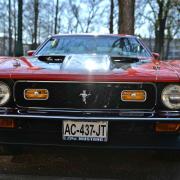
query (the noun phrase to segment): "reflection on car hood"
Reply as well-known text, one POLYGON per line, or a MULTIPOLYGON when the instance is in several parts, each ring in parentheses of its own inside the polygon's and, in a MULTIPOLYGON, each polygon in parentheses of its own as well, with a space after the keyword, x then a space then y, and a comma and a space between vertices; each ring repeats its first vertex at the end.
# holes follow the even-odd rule
POLYGON ((87 72, 91 73, 94 72, 100 72, 117 71, 121 71, 126 70, 129 68, 135 67, 148 61, 149 63, 149 60, 143 60, 139 61, 139 59, 135 58, 129 58, 128 60, 126 56, 124 60, 124 57, 120 57, 112 58, 110 56, 106 55, 95 55, 91 54, 93 55, 66 55, 62 62, 47 61, 50 59, 47 55, 45 58, 46 59, 42 61, 37 58, 34 58, 30 59, 31 63, 35 66, 41 67, 42 68, 55 70, 59 70, 63 72, 82 72, 80 73, 87 72))
POLYGON ((87 71, 92 72, 96 71, 97 72, 108 71, 110 69, 111 63, 110 58, 106 55, 102 56, 94 55, 69 55, 71 56, 66 56, 66 57, 61 65, 61 70, 64 71, 70 71, 74 70, 79 71, 87 71))
POLYGON ((91 56, 81 55, 66 55, 68 56, 55 57, 49 59, 54 59, 60 62, 54 62, 52 61, 48 63, 38 59, 40 57, 22 57, 18 58, 4 57, 0 58, 0 77, 6 79, 4 78, 21 79, 47 80, 68 81, 119 81, 134 82, 138 81, 145 82, 180 82, 180 71, 179 60, 166 62, 162 61, 158 61, 148 58, 138 57, 140 58, 117 57, 101 56, 89 55, 91 56))

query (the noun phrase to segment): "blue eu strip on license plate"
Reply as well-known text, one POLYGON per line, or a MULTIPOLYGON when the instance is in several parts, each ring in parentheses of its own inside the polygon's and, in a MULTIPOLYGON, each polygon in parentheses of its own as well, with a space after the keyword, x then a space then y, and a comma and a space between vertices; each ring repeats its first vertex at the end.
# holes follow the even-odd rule
POLYGON ((108 140, 108 121, 88 121, 76 121, 67 120, 63 121, 63 129, 62 134, 63 140, 72 141, 92 141, 107 142, 108 140))

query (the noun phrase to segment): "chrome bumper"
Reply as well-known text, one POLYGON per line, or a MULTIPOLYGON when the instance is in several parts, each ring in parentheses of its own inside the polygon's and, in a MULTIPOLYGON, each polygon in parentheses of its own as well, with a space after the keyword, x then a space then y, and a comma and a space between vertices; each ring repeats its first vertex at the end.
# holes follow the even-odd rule
POLYGON ((90 117, 82 116, 65 116, 57 115, 59 116, 53 115, 55 116, 45 115, 38 115, 28 114, 30 115, 24 114, 0 114, 0 117, 5 118, 30 118, 44 119, 67 120, 101 120, 122 121, 180 121, 180 117, 112 117, 114 116, 108 117, 103 117, 95 116, 97 117, 89 116, 90 117))

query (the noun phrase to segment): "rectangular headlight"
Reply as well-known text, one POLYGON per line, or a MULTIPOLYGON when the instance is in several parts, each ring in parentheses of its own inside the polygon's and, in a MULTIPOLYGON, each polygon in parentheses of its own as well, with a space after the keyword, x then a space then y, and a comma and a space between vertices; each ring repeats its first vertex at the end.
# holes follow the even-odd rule
POLYGON ((25 89, 24 92, 24 98, 27 100, 47 100, 49 97, 49 93, 47 89, 25 89))
POLYGON ((141 90, 123 90, 121 93, 121 99, 122 101, 137 102, 142 102, 146 101, 146 95, 147 97, 146 92, 147 91, 141 90))

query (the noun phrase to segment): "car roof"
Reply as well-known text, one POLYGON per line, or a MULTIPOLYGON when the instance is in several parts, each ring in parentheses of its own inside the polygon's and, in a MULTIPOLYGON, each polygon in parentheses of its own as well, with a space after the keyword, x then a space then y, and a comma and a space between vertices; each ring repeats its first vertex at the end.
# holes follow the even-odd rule
POLYGON ((133 35, 123 34, 104 34, 90 33, 79 33, 77 34, 57 34, 50 36, 52 37, 67 36, 103 36, 104 37, 105 36, 110 37, 114 36, 123 37, 137 37, 133 35))

